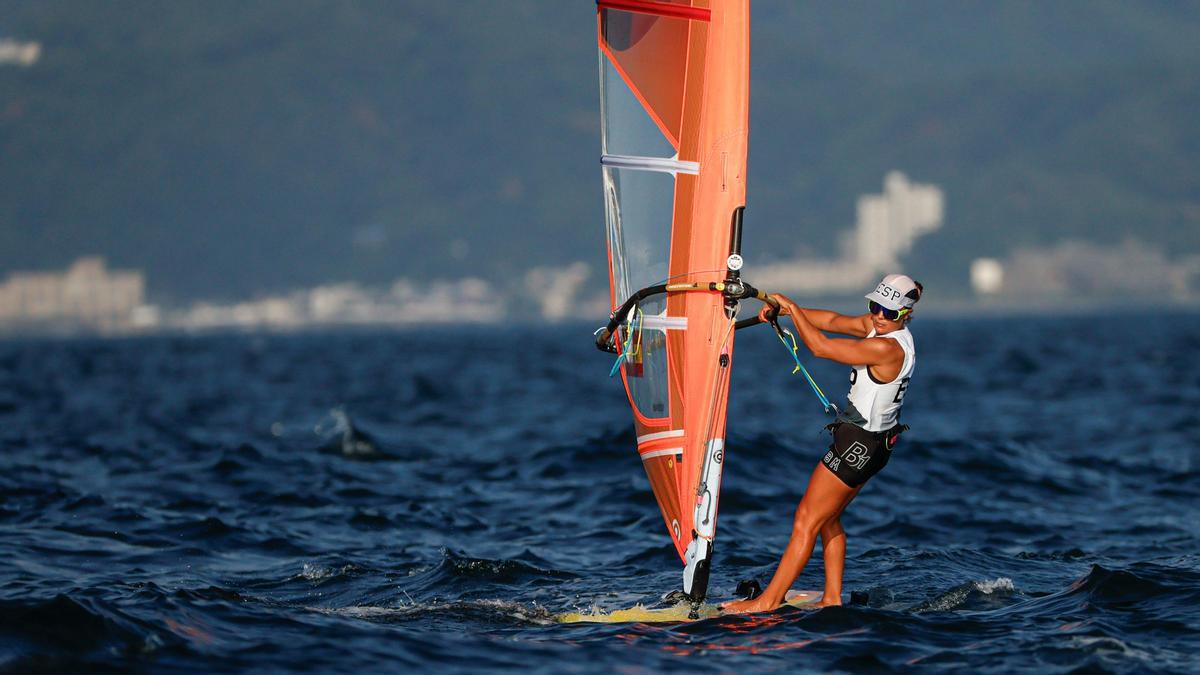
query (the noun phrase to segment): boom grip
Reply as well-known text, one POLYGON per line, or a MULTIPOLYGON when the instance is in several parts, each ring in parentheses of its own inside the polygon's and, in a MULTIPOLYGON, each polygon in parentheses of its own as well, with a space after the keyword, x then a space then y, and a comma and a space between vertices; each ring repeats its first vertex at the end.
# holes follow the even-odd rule
POLYGON ((780 309, 780 306, 777 300, 769 294, 754 288, 747 285, 749 296, 758 299, 768 305, 771 309, 768 313, 768 317, 765 321, 757 315, 753 317, 741 320, 735 323, 735 330, 751 327, 761 323, 768 322, 773 324, 777 323, 780 309))
POLYGON ((611 313, 608 324, 597 333, 596 346, 602 351, 613 353, 618 353, 616 347, 613 343, 612 338, 619 325, 626 320, 631 310, 641 301, 650 296, 672 292, 705 291, 714 291, 721 290, 722 286, 715 282, 702 283, 660 284, 641 289, 635 293, 611 313))

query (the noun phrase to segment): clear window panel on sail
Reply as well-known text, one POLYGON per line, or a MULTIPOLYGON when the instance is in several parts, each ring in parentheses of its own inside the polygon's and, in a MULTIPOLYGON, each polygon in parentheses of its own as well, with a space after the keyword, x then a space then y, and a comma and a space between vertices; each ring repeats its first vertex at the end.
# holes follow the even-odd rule
POLYGON ((642 302, 635 312, 628 333, 623 333, 624 343, 621 350, 630 352, 622 366, 631 398, 638 411, 642 416, 650 419, 668 417, 669 394, 668 385, 666 336, 663 328, 645 325, 655 318, 665 312, 665 296, 655 296, 642 302))
POLYGON ((667 280, 670 251, 675 179, 672 174, 667 173, 603 167, 605 185, 607 229, 612 260, 616 294, 615 303, 619 304, 639 290, 667 280))
POLYGON ((674 157, 676 150, 630 89, 608 59, 603 58, 602 108, 602 152, 606 154, 666 158, 674 157))
MULTIPOLYGON (((670 173, 620 169, 605 166, 603 170, 606 196, 606 216, 615 295, 614 303, 619 304, 639 290, 667 281, 675 179, 670 173)), ((635 313, 632 332, 626 339, 635 350, 624 365, 632 400, 643 416, 651 419, 668 416, 668 400, 665 333, 661 327, 645 327, 645 318, 665 315, 665 300, 663 296, 654 296, 643 301, 635 313)))

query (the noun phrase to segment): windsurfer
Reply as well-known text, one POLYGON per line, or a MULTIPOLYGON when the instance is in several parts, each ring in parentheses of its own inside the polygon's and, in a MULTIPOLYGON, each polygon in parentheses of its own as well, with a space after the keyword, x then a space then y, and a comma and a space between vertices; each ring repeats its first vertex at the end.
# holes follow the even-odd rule
POLYGON ((784 295, 775 295, 782 315, 790 315, 804 344, 815 356, 852 366, 848 406, 830 426, 834 440, 812 474, 795 514, 789 541, 770 584, 757 597, 723 604, 723 613, 765 612, 777 608, 811 557, 818 534, 822 542, 825 571, 824 594, 818 606, 840 605, 846 539, 839 517, 869 479, 886 465, 900 432, 907 428, 899 423, 899 413, 916 360, 914 342, 907 326, 924 288, 905 274, 887 275, 871 293, 867 294, 869 313, 852 317, 825 310, 801 308, 784 295), (857 339, 829 338, 822 331, 852 336, 857 339))

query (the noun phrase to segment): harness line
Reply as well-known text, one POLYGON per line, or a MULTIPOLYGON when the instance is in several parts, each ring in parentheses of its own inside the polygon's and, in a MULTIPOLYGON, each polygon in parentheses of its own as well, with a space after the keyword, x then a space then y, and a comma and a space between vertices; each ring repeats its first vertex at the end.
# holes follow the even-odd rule
POLYGON ((840 412, 835 404, 830 402, 798 357, 798 346, 795 336, 788 330, 781 327, 775 319, 771 323, 780 341, 789 352, 796 365, 791 374, 802 373, 816 396, 824 407, 824 412, 836 415, 840 412))

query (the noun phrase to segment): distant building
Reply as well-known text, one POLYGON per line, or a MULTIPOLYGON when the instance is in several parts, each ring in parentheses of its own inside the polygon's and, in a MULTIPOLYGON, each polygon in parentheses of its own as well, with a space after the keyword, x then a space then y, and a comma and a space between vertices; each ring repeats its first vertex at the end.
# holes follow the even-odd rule
POLYGON ((853 251, 845 251, 844 257, 854 259, 860 264, 872 267, 876 273, 894 270, 899 267, 899 256, 909 253, 916 238, 940 228, 943 217, 943 193, 937 186, 910 183, 903 173, 894 170, 885 177, 883 194, 863 195, 857 201, 857 219, 853 251))
POLYGON ((41 44, 37 42, 21 42, 8 38, 0 39, 0 65, 16 65, 26 67, 32 66, 39 60, 41 53, 41 44))
POLYGON ((145 282, 143 272, 130 270, 108 270, 102 257, 79 258, 65 273, 41 272, 14 272, 0 287, 0 327, 11 329, 37 328, 90 329, 108 331, 128 329, 134 325, 135 311, 144 304, 145 282))
POLYGON ((991 258, 980 258, 973 261, 970 268, 971 285, 976 294, 985 295, 997 294, 1002 290, 1004 281, 1004 267, 998 260, 991 258))
POLYGON ((336 283, 298 290, 279 296, 266 296, 229 305, 199 302, 186 310, 171 312, 162 320, 163 327, 175 330, 291 330, 314 326, 398 326, 475 323, 497 323, 505 319, 506 301, 485 282, 475 277, 451 281, 417 282, 399 278, 387 289, 361 287, 355 283, 336 283))
POLYGON ((857 220, 854 231, 844 238, 842 254, 839 259, 796 259, 754 268, 754 277, 757 284, 764 288, 785 292, 817 294, 849 292, 873 284, 882 273, 900 271, 900 257, 910 252, 916 239, 940 228, 943 219, 944 203, 943 193, 937 186, 911 183, 903 173, 894 170, 885 177, 883 194, 861 196, 857 203, 857 220))
POLYGON ((988 258, 978 259, 971 266, 972 286, 977 294, 1012 299, 1031 300, 1069 297, 1081 299, 1146 298, 1182 301, 1189 300, 1200 276, 1200 255, 1172 259, 1160 248, 1131 239, 1116 246, 1104 246, 1082 241, 1065 241, 1037 248, 1016 249, 1004 262, 988 258))

